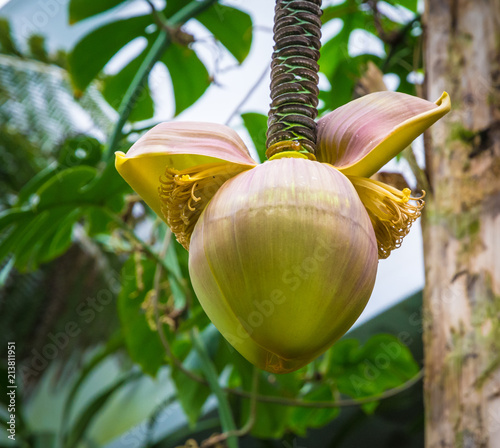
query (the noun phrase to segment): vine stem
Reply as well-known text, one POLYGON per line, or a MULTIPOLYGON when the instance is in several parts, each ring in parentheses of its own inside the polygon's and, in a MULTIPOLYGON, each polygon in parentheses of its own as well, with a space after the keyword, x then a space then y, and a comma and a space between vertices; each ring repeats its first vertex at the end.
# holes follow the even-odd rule
MULTIPOLYGON (((127 89, 118 110, 119 114, 118 120, 114 128, 103 156, 106 162, 110 160, 115 150, 122 135, 122 129, 126 122, 137 99, 139 92, 144 85, 151 70, 155 64, 161 57, 172 41, 169 33, 165 31, 159 34, 127 89)), ((200 1, 192 1, 171 17, 166 23, 169 27, 174 28, 178 27, 205 10, 218 0, 202 0, 200 1)))
POLYGON ((417 189, 426 191, 427 193, 431 192, 430 184, 429 183, 425 170, 420 167, 417 161, 412 145, 409 145, 402 153, 403 158, 407 161, 412 171, 416 178, 417 182, 417 189))
POLYGON ((254 365, 252 372, 252 389, 250 401, 250 410, 249 417, 245 425, 240 429, 230 431, 217 435, 211 437, 202 443, 201 448, 208 448, 219 443, 224 441, 232 436, 241 437, 250 432, 254 425, 256 420, 257 403, 259 372, 259 371, 254 365))
MULTIPOLYGON (((343 399, 332 401, 318 401, 314 402, 310 401, 305 401, 301 399, 292 399, 270 396, 257 395, 256 401, 295 407, 314 408, 331 408, 356 406, 389 398, 398 394, 410 388, 421 380, 424 374, 424 370, 422 368, 416 375, 401 385, 383 392, 383 393, 367 397, 356 399, 343 399)), ((247 398, 251 398, 251 393, 235 389, 228 389, 228 391, 237 395, 247 398)))

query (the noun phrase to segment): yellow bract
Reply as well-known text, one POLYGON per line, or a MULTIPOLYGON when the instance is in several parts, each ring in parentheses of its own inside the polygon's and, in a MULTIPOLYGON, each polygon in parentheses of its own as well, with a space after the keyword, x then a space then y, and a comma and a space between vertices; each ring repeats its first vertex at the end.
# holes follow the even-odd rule
POLYGON ((357 176, 368 177, 374 174, 409 145, 418 136, 438 120, 449 112, 451 108, 451 102, 448 94, 445 92, 436 102, 437 107, 408 119, 394 128, 392 132, 388 135, 363 158, 349 166, 339 168, 340 171, 349 176, 357 176))
POLYGON ((449 97, 446 92, 434 103, 405 94, 385 91, 364 96, 345 105, 322 117, 318 123, 317 160, 323 162, 330 163, 346 175, 353 176, 370 177, 403 150, 419 135, 450 110, 451 106, 449 97))
POLYGON ((166 220, 162 212, 162 206, 159 194, 160 179, 165 173, 166 168, 182 171, 198 166, 221 163, 226 163, 248 168, 256 165, 255 161, 251 158, 245 145, 236 132, 226 126, 212 123, 178 123, 170 122, 157 125, 138 140, 126 154, 120 151, 116 153, 115 165, 118 171, 127 182, 162 219, 166 220))

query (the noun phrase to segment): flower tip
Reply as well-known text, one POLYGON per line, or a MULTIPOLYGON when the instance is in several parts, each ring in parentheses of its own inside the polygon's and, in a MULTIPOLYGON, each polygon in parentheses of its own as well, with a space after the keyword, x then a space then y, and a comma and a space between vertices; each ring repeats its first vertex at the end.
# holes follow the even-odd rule
POLYGON ((444 90, 441 96, 435 103, 438 107, 442 108, 445 113, 448 113, 451 109, 451 100, 449 94, 445 91, 444 90))
POLYGON ((332 164, 345 175, 354 176, 369 177, 409 145, 419 135, 450 111, 451 107, 450 97, 447 92, 443 92, 440 98, 434 102, 398 92, 376 92, 357 99, 331 112, 320 119, 318 125, 318 149, 317 156, 319 161, 332 164))
POLYGON ((135 188, 131 181, 134 177, 131 171, 131 158, 126 156, 128 155, 121 151, 115 151, 115 167, 118 172, 126 182, 134 188, 135 188))
POLYGON ((124 163, 126 162, 127 158, 126 154, 124 152, 120 151, 115 151, 115 167, 120 174, 122 174, 121 169, 124 163))

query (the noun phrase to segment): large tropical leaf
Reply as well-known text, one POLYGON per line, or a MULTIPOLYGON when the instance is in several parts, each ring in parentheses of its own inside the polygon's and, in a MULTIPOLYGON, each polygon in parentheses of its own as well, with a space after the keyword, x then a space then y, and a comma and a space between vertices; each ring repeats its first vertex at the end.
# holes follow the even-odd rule
POLYGON ((84 19, 88 18, 109 10, 122 3, 126 2, 128 0, 70 0, 69 5, 69 18, 70 24, 73 24, 84 19))
MULTIPOLYGON (((129 189, 111 165, 101 174, 93 167, 83 165, 53 172, 41 185, 37 183, 29 184, 22 192, 22 196, 28 199, 12 208, 0 213, 0 259, 12 255, 15 259, 15 266, 21 270, 35 269, 39 264, 52 260, 66 251, 72 242, 72 234, 74 225, 87 216, 88 210, 103 208, 115 212, 119 211, 123 205, 123 193, 129 189)), ((110 217, 107 224, 111 224, 112 220, 110 217)))
POLYGON ((151 15, 144 15, 126 19, 114 21, 92 31, 81 39, 73 49, 69 55, 68 60, 69 70, 74 84, 77 89, 83 91, 100 72, 115 54, 128 43, 138 37, 146 35, 145 29, 152 23, 151 15))

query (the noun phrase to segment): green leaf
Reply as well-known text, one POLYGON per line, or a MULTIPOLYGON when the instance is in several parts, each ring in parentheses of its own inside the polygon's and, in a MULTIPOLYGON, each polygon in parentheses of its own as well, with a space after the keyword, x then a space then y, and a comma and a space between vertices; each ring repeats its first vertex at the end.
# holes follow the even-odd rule
POLYGON ((341 61, 329 79, 331 86, 331 91, 321 91, 319 97, 324 103, 319 111, 321 115, 326 111, 334 110, 336 108, 345 104, 353 99, 355 86, 362 75, 366 71, 367 62, 371 61, 378 65, 380 64, 380 57, 368 54, 357 56, 353 58, 346 58, 341 61))
POLYGON ((54 205, 67 205, 76 204, 77 199, 83 199, 81 193, 81 189, 90 183, 96 176, 96 169, 86 166, 79 166, 81 167, 70 168, 58 173, 53 176, 39 188, 36 194, 39 199, 33 210, 41 211, 45 210, 54 205))
POLYGON ((9 54, 17 56, 21 55, 18 49, 16 44, 13 39, 12 36, 11 26, 9 20, 3 17, 0 20, 0 46, 1 52, 5 54, 9 54))
POLYGON ((410 83, 408 80, 409 73, 415 69, 417 70, 422 69, 422 60, 419 58, 415 67, 414 52, 417 38, 413 36, 407 35, 405 42, 405 45, 401 45, 397 50, 393 52, 391 59, 385 68, 385 73, 393 73, 399 76, 400 82, 397 91, 415 96, 416 92, 415 84, 410 83))
POLYGON ((68 57, 68 67, 73 82, 76 88, 83 91, 90 83, 102 70, 112 57, 124 46, 136 38, 141 36, 145 36, 145 30, 152 22, 151 15, 143 15, 113 22, 92 31, 81 39, 72 50, 68 57))
POLYGON ((65 238, 58 237, 54 243, 56 236, 61 230, 60 223, 66 220, 71 221, 73 225, 77 219, 72 206, 61 206, 53 210, 36 213, 29 211, 21 211, 14 209, 8 210, 0 215, 0 232, 4 233, 0 246, 0 259, 6 258, 10 254, 14 255, 16 268, 21 271, 32 270, 36 269, 38 265, 63 253, 71 243, 71 234, 65 238))
POLYGON ((261 164, 266 160, 265 150, 266 152, 266 143, 267 121, 267 116, 263 114, 257 113, 242 113, 241 116, 243 120, 244 124, 248 131, 258 154, 261 164))
POLYGON ((395 5, 400 5, 406 8, 415 13, 417 12, 418 0, 389 0, 388 3, 395 5))
POLYGON ((45 42, 45 38, 42 36, 34 34, 34 35, 29 36, 27 42, 29 49, 30 56, 34 59, 39 61, 43 63, 49 63, 49 58, 46 47, 45 42))
MULTIPOLYGON (((177 396, 186 415, 191 426, 194 426, 200 415, 204 404, 211 393, 210 389, 205 385, 197 382, 187 376, 177 368, 173 367, 171 376, 177 391, 177 396)), ((219 332, 213 326, 209 326, 202 334, 203 339, 209 355, 212 359, 215 356, 222 338, 219 332)), ((183 362, 184 367, 202 376, 204 371, 202 362, 197 352, 192 348, 188 355, 183 362)))
POLYGON ((343 19, 348 16, 359 11, 359 7, 355 0, 349 0, 340 4, 327 7, 324 8, 321 18, 323 25, 333 19, 343 19))
POLYGON ((163 11, 164 15, 169 19, 178 12, 185 6, 186 6, 186 0, 168 0, 165 7, 163 11))
POLYGON ((241 64, 249 53, 252 42, 252 21, 250 16, 246 13, 240 10, 227 6, 216 3, 211 7, 195 18, 202 23, 221 43, 237 60, 241 64))
POLYGON ((69 4, 69 23, 72 24, 87 18, 101 13, 113 8, 128 0, 71 0, 69 4))
POLYGON ((30 186, 31 194, 26 191, 20 197, 25 198, 17 206, 0 213, 0 260, 12 253, 15 259, 15 265, 20 270, 36 269, 39 264, 49 261, 65 252, 72 242, 72 227, 93 208, 106 207, 111 210, 120 210, 123 205, 123 193, 128 188, 111 163, 100 176, 94 167, 82 165, 61 171, 53 171, 46 173, 30 186))
POLYGON ((106 234, 110 232, 110 227, 113 222, 112 218, 105 211, 100 208, 95 207, 88 210, 86 215, 87 221, 85 229, 87 234, 91 237, 101 234, 106 234))
POLYGON ((65 400, 63 410, 63 417, 61 423, 61 431, 66 434, 66 427, 69 422, 68 416, 71 414, 71 410, 78 392, 79 392, 80 388, 92 371, 112 354, 116 352, 120 348, 122 348, 124 342, 122 334, 118 332, 107 341, 106 345, 99 349, 91 359, 82 367, 76 380, 72 386, 65 400))
POLYGON ((102 173, 98 176, 94 176, 93 180, 82 189, 82 192, 88 200, 99 205, 104 205, 112 211, 116 213, 121 211, 125 202, 123 195, 131 191, 130 187, 119 174, 114 165, 114 163, 108 163, 102 173))
POLYGON ((118 312, 128 353, 132 360, 140 365, 144 372, 154 377, 161 366, 165 364, 165 350, 160 341, 158 333, 150 327, 145 311, 142 306, 148 294, 153 292, 156 263, 148 259, 141 259, 137 261, 131 256, 124 265, 121 272, 122 289, 118 297, 118 312))
POLYGON ((46 181, 52 177, 58 168, 56 163, 54 162, 40 171, 23 186, 18 195, 16 205, 18 205, 28 201, 30 196, 34 194, 46 181))
MULTIPOLYGON (((289 420, 289 424, 292 430, 297 434, 301 436, 305 436, 308 428, 320 428, 328 423, 338 416, 340 409, 338 408, 313 408, 297 407, 292 410, 289 420)), ((317 401, 334 401, 334 397, 330 386, 323 384, 314 388, 303 396, 303 400, 312 402, 317 401)))
POLYGON ((202 308, 198 305, 190 314, 188 318, 180 323, 178 330, 180 332, 186 332, 195 327, 199 328, 203 328, 207 326, 210 322, 208 317, 202 308))
MULTIPOLYGON (((210 394, 210 389, 206 386, 198 382, 191 379, 187 375, 176 368, 172 369, 171 377, 177 391, 177 396, 191 427, 194 427, 201 413, 202 408, 210 394)), ((201 369, 197 371, 200 372, 201 369)))
MULTIPOLYGON (((326 75, 330 79, 334 74, 338 66, 344 61, 350 59, 348 48, 349 37, 352 31, 357 28, 365 28, 366 17, 363 12, 351 7, 342 15, 343 23, 342 29, 334 36, 323 45, 320 51, 320 58, 318 62, 320 67, 320 71, 326 75)), ((331 13, 329 18, 335 18, 336 14, 331 13)), ((343 5, 340 5, 332 8, 338 8, 343 5)))
POLYGON ((341 62, 343 60, 350 57, 348 53, 348 41, 351 30, 343 28, 338 34, 324 44, 321 49, 321 55, 319 61, 320 71, 326 75, 330 79, 335 72, 337 67, 341 62))
MULTIPOLYGON (((113 76, 109 76, 104 79, 102 93, 106 100, 115 110, 119 109, 124 93, 132 81, 135 75, 151 48, 152 41, 150 40, 148 45, 140 55, 124 67, 120 72, 113 76)), ((154 104, 147 83, 141 91, 137 98, 129 117, 130 122, 139 121, 148 119, 153 117, 154 113, 154 104)))
POLYGON ((326 375, 334 379, 340 392, 355 398, 359 398, 377 395, 382 393, 386 390, 399 386, 414 377, 418 373, 419 368, 409 349, 394 336, 387 334, 379 334, 369 339, 361 348, 358 340, 353 339, 345 339, 338 342, 328 351, 324 359, 326 367, 326 375))
POLYGON ((175 115, 179 114, 197 101, 211 84, 211 78, 206 68, 197 56, 196 52, 189 48, 175 43, 173 43, 168 48, 161 60, 167 67, 172 81, 175 100, 175 115))
POLYGON ((31 224, 30 228, 24 234, 22 239, 16 248, 17 251, 16 264, 23 267, 35 266, 58 257, 68 249, 72 241, 72 231, 74 226, 81 214, 81 210, 70 207, 61 207, 50 211, 46 211, 39 214, 31 224), (43 238, 38 237, 41 234, 43 238))
POLYGON ((351 101, 353 96, 353 92, 355 85, 356 78, 352 76, 349 76, 349 72, 345 69, 349 67, 350 60, 346 59, 345 63, 341 63, 337 68, 329 80, 332 86, 331 91, 321 91, 319 97, 324 103, 319 112, 330 111, 351 101))
POLYGON ((112 395, 125 384, 140 377, 140 372, 134 372, 125 376, 107 388, 86 406, 77 418, 75 423, 69 432, 65 441, 64 446, 66 448, 74 448, 80 443, 88 427, 98 414, 98 413, 104 406, 112 395))

